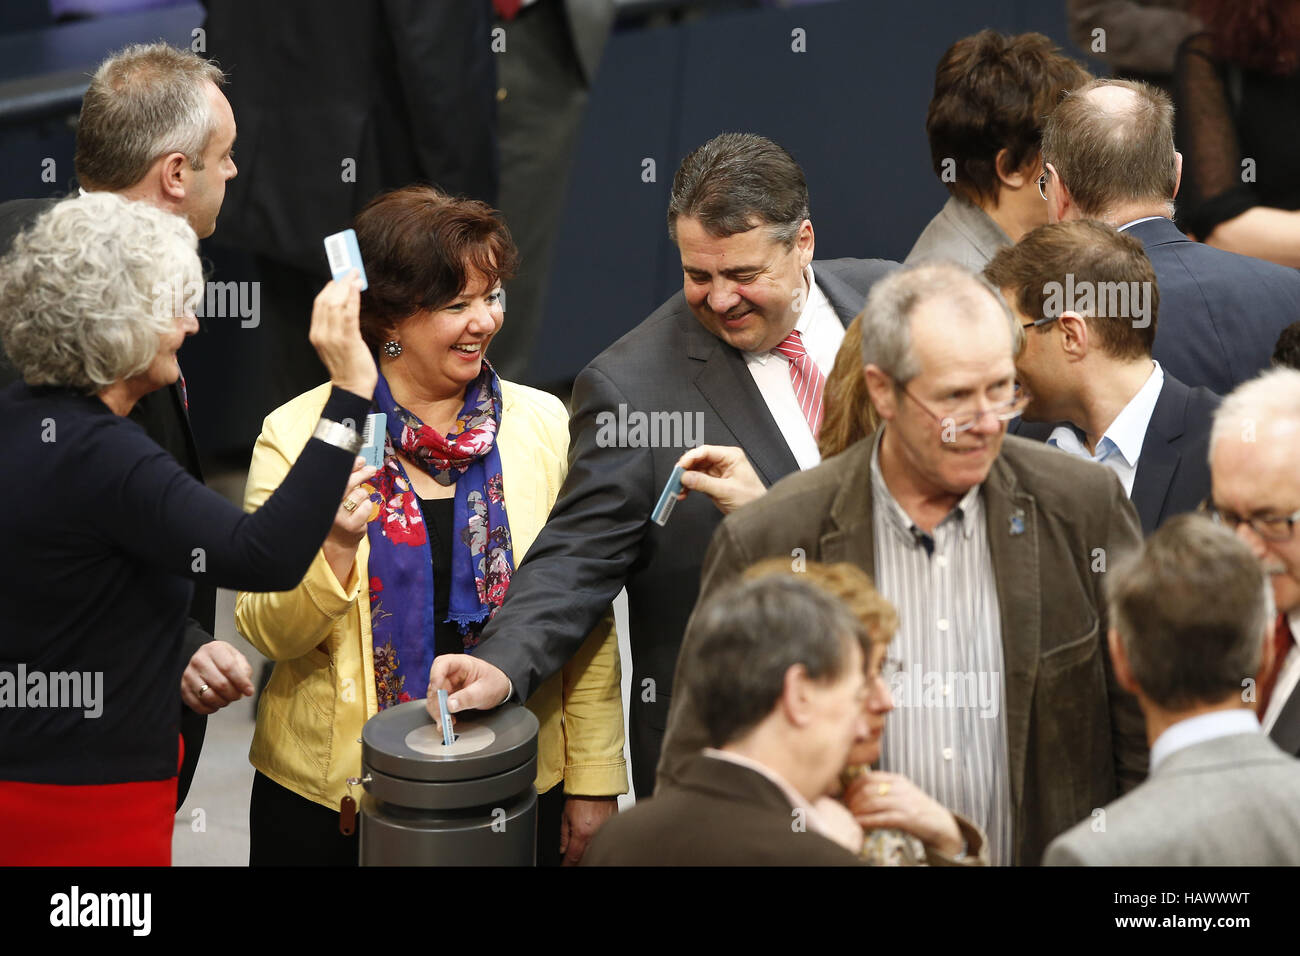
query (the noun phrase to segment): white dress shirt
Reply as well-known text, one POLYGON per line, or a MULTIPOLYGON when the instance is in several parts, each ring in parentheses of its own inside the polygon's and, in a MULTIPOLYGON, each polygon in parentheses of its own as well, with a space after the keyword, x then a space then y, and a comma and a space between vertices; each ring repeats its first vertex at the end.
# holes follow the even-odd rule
POLYGON ((1169 217, 1157 216, 1148 216, 1133 220, 1132 220, 1116 228, 1118 232, 1123 232, 1129 228, 1140 223, 1157 219, 1167 218, 1169 217))
POLYGON ((1165 730, 1156 740, 1152 747, 1150 755, 1150 771, 1154 773, 1162 762, 1175 752, 1212 739, 1239 734, 1262 732, 1259 723, 1252 711, 1242 708, 1234 708, 1229 710, 1215 711, 1179 721, 1165 730))
MULTIPOLYGON (((1300 681, 1300 651, 1293 640, 1277 678, 1267 711, 1260 720, 1264 732, 1270 733, 1283 708, 1300 681)), ((1300 633, 1300 607, 1289 613, 1287 619, 1293 638, 1300 633)))
POLYGON ((1097 443, 1095 453, 1090 453, 1073 428, 1067 425, 1057 426, 1048 438, 1048 444, 1075 456, 1103 464, 1115 472, 1123 484, 1126 494, 1131 495, 1137 468, 1147 429, 1164 382, 1164 374, 1158 362, 1153 362, 1154 368, 1146 382, 1117 416, 1097 443))
MULTIPOLYGON (((821 462, 817 444, 796 397, 790 375, 790 363, 784 356, 768 351, 759 353, 743 352, 747 366, 785 441, 803 471, 821 462)), ((823 292, 816 286, 811 265, 803 271, 809 294, 794 329, 799 331, 805 349, 824 376, 828 377, 845 334, 844 326, 823 292)))

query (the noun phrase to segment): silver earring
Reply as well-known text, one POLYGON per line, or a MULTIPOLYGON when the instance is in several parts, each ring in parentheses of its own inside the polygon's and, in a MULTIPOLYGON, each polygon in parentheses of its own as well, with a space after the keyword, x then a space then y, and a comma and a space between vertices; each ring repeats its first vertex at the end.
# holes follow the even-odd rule
POLYGON ((393 358, 399 357, 402 353, 403 349, 400 343, 395 340, 389 340, 383 344, 382 348, 384 352, 388 357, 393 358))

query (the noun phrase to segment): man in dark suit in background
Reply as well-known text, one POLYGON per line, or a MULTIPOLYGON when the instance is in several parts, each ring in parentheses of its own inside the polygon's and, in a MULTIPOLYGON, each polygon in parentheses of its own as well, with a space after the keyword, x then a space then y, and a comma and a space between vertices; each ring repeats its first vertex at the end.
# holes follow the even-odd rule
MULTIPOLYGON (((864 569, 899 613, 893 652, 905 665, 891 683, 897 706, 883 732, 881 770, 903 774, 944 806, 972 820, 986 832, 993 864, 1037 864, 1048 840, 1143 779, 1147 746, 1136 701, 1116 685, 1106 653, 1105 569, 1141 544, 1136 516, 1113 472, 1004 433, 1005 425, 1024 405, 1014 391, 1013 347, 1020 331, 997 294, 979 277, 954 264, 912 266, 875 284, 862 314, 863 360, 870 396, 884 423, 877 432, 816 468, 790 476, 722 520, 705 559, 700 594, 703 602, 759 559, 847 561, 864 569)), ((676 695, 659 770, 659 786, 675 786, 706 740, 694 696, 676 695)), ((689 661, 699 622, 692 618, 681 658, 689 661)))
POLYGON ((1044 441, 1072 455, 1104 464, 1118 475, 1138 514, 1146 536, 1172 515, 1196 509, 1209 492, 1208 442, 1211 416, 1220 399, 1207 388, 1189 388, 1150 358, 1162 301, 1151 264, 1139 241, 1094 220, 1077 220, 1038 227, 1014 246, 999 251, 983 273, 1001 291, 1023 327, 1030 331, 1016 361, 1018 378, 1030 399, 1019 436, 1044 441))
POLYGON ((1300 371, 1279 367, 1251 381, 1227 395, 1215 415, 1210 442, 1213 517, 1237 531, 1260 562, 1271 583, 1277 615, 1255 689, 1255 700, 1261 725, 1277 745, 1290 754, 1300 757, 1300 648, 1296 648, 1300 627, 1300 536, 1295 529, 1300 520, 1300 475, 1295 452, 1300 441, 1300 371))
POLYGON ((1044 187, 1050 222, 1074 219, 1098 219, 1138 238, 1147 250, 1159 284, 1163 321, 1152 355, 1164 369, 1191 387, 1204 386, 1221 395, 1268 367, 1278 334, 1300 314, 1300 271, 1190 241, 1172 222, 1173 204, 1181 176, 1182 157, 1174 149, 1172 104, 1166 94, 1146 84, 1115 80, 1097 80, 1070 94, 1048 117, 1043 132, 1044 187))
POLYGON ((604 825, 582 861, 586 865, 856 865, 860 860, 832 837, 834 830, 813 805, 832 790, 854 745, 867 739, 867 662, 872 648, 866 628, 839 601, 788 575, 778 574, 743 582, 715 595, 700 611, 697 638, 682 662, 682 677, 693 699, 699 700, 710 747, 685 761, 678 785, 664 788, 604 825))
POLYGON ((431 683, 453 691, 453 710, 498 706, 512 690, 522 700, 569 658, 624 585, 628 593, 633 676, 629 724, 633 781, 639 798, 651 794, 680 641, 697 592, 701 559, 721 515, 705 495, 688 496, 663 528, 650 522, 650 513, 684 449, 701 443, 740 447, 764 485, 819 461, 814 434, 821 415, 820 389, 848 325, 874 282, 895 266, 880 260, 815 261, 806 182, 798 165, 781 146, 753 134, 722 134, 688 155, 674 177, 668 227, 680 250, 684 289, 590 363, 576 378, 571 404, 570 471, 548 522, 530 550, 474 657, 444 655, 434 662, 431 683))
MULTIPOLYGON (((147 202, 185 218, 201 239, 213 233, 227 184, 237 173, 231 154, 237 130, 231 108, 220 88, 225 80, 220 68, 192 53, 157 44, 130 47, 106 60, 97 70, 84 97, 78 127, 75 160, 77 179, 83 191, 113 191, 129 199, 147 202)), ((211 638, 215 628, 215 588, 195 581, 185 638, 188 666, 181 676, 184 753, 178 781, 177 808, 184 804, 204 740, 207 715, 253 691, 250 665, 233 646, 211 638)), ((129 416, 198 480, 203 480, 187 410, 188 404, 183 380, 148 394, 137 402, 129 416)), ((7 253, 18 234, 58 200, 22 199, 0 205, 0 255, 7 253)), ((5 361, 2 372, 7 385, 15 374, 5 361)))
POLYGON ((230 74, 229 99, 240 119, 240 154, 244 175, 230 187, 220 242, 255 253, 269 348, 266 411, 328 378, 305 337, 313 299, 329 276, 322 238, 345 228, 368 200, 385 191, 422 181, 448 193, 496 203, 498 167, 495 133, 495 64, 491 46, 492 4, 486 0, 278 0, 272 3, 206 0, 206 49, 230 74))

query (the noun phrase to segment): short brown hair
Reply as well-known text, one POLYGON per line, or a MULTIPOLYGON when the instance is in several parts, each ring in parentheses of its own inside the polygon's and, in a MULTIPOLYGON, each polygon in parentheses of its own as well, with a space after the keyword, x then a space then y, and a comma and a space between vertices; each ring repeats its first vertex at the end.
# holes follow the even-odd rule
MULTIPOLYGON (((1076 311, 1068 301, 1061 310, 1053 307, 1070 274, 1075 289, 1091 288, 1096 304, 1107 303, 1109 291, 1122 291, 1130 309, 1096 308, 1083 313, 1103 352, 1119 360, 1150 357, 1157 326, 1159 293, 1154 270, 1140 240, 1094 220, 1077 220, 1040 226, 1028 233, 1015 246, 1003 247, 986 266, 983 274, 999 290, 1013 290, 1013 300, 1019 312, 1032 319, 1057 318, 1062 311, 1076 311), (1150 311, 1149 322, 1134 324, 1129 293, 1134 282, 1146 284, 1150 311), (1050 291, 1056 284, 1056 298, 1050 291)), ((1046 335, 1051 326, 1038 326, 1037 333, 1046 335)))
POLYGON ((858 566, 847 562, 826 564, 815 561, 804 561, 797 572, 790 561, 784 558, 769 558, 757 562, 746 569, 741 576, 746 580, 754 580, 783 574, 797 577, 804 580, 842 602, 862 623, 872 643, 887 644, 893 639, 898 627, 897 611, 892 604, 877 591, 870 576, 858 566))
POLYGON ((934 170, 952 193, 970 200, 995 200, 1000 190, 995 158, 1004 147, 1014 169, 1023 169, 1038 152, 1043 121, 1065 92, 1087 83, 1091 76, 1047 37, 1037 32, 1008 37, 988 29, 956 41, 944 54, 936 68, 934 88, 926 123, 934 170), (956 162, 956 180, 944 176, 947 159, 956 162))
POLYGON ((356 217, 354 225, 369 287, 361 295, 360 328, 364 340, 374 350, 387 340, 401 321, 420 311, 441 309, 459 297, 475 274, 486 276, 489 286, 512 277, 518 264, 518 251, 505 223, 494 210, 481 201, 450 197, 431 187, 419 185, 394 190, 372 199, 356 217))
POLYGON ((1111 618, 1123 646, 1134 678, 1147 698, 1165 710, 1185 709, 1199 703, 1215 703, 1242 692, 1246 679, 1255 677, 1260 663, 1265 632, 1269 622, 1269 604, 1263 572, 1247 546, 1234 533, 1200 515, 1184 514, 1170 519, 1147 540, 1140 553, 1127 565, 1107 572, 1107 587, 1111 618))
POLYGON ((216 124, 203 84, 224 85, 225 75, 215 64, 191 52, 160 43, 129 46, 100 64, 84 95, 77 129, 74 165, 79 183, 90 190, 121 191, 139 182, 157 159, 175 151, 184 154, 194 170, 203 169, 202 156, 216 124))
POLYGON ((722 239, 762 225, 767 225, 773 239, 791 247, 803 221, 809 217, 809 196, 803 172, 789 152, 768 138, 755 134, 723 133, 694 150, 682 162, 673 179, 668 214, 669 237, 676 243, 676 225, 678 217, 696 218, 709 235, 722 239))
POLYGON ((1105 218, 1111 207, 1124 202, 1161 201, 1172 204, 1177 182, 1172 101, 1166 93, 1148 84, 1129 80, 1096 79, 1066 97, 1048 118, 1043 131, 1042 148, 1044 163, 1051 163, 1082 214, 1089 218, 1105 218), (1135 97, 1129 106, 1114 111, 1101 106, 1089 94, 1104 87, 1116 87, 1131 90, 1135 97))

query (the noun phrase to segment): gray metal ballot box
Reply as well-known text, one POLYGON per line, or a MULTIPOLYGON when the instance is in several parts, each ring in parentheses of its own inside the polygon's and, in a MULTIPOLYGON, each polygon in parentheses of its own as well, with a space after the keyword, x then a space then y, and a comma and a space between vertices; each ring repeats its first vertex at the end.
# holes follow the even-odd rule
POLYGON ((362 736, 363 794, 360 806, 360 862, 362 866, 531 866, 536 864, 536 788, 538 719, 527 708, 513 702, 491 711, 458 715, 455 723, 456 741, 448 748, 421 698, 382 711, 365 723, 362 736))

